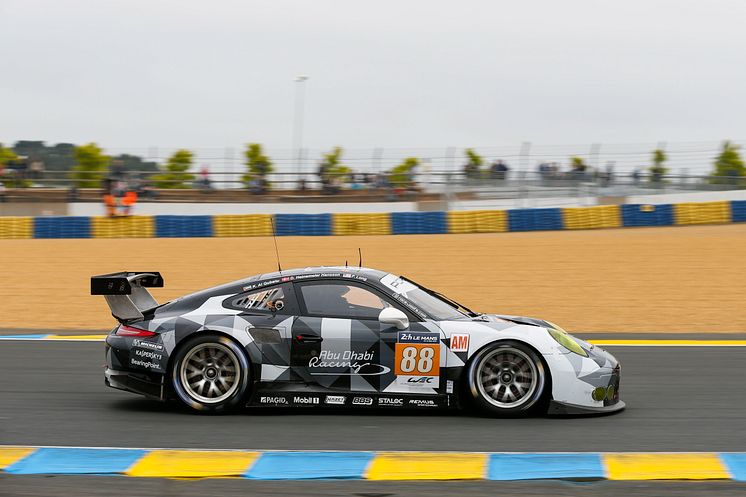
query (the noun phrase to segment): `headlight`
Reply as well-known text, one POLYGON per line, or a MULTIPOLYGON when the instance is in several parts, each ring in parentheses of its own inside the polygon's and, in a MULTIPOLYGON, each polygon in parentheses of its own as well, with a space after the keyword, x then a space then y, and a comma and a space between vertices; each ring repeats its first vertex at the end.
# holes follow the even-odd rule
POLYGON ((587 352, 566 332, 560 328, 555 326, 555 328, 547 328, 547 330, 554 340, 562 346, 572 352, 587 358, 588 356, 587 352))

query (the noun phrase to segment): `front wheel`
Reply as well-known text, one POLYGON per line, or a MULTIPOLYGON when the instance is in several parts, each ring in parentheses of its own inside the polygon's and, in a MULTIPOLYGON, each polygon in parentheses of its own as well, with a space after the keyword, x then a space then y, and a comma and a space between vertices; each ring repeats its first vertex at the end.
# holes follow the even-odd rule
POLYGON ((249 365, 245 354, 237 344, 226 337, 217 335, 204 335, 191 339, 181 347, 174 358, 171 376, 174 391, 181 401, 195 410, 213 412, 225 411, 238 406, 244 397, 249 381, 249 365))
POLYGON ((482 350, 471 361, 467 371, 468 393, 479 409, 489 414, 499 416, 511 416, 526 415, 533 412, 544 404, 548 381, 548 375, 543 362, 533 349, 520 342, 511 341, 498 343, 482 350))

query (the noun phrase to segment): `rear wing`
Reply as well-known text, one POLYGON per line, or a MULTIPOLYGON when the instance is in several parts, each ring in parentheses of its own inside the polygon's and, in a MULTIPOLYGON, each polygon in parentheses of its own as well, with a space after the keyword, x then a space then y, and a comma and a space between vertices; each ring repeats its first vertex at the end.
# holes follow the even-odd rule
POLYGON ((121 322, 137 320, 142 320, 144 317, 143 313, 159 305, 146 288, 151 287, 164 287, 164 280, 159 272, 121 272, 91 277, 91 295, 104 295, 114 317, 121 322))

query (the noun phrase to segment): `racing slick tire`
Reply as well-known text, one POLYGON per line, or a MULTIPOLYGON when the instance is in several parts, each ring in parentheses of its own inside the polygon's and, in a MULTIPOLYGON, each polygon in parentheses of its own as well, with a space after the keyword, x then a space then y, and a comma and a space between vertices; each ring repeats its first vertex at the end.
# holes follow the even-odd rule
POLYGON ((503 341, 484 348, 473 357, 467 369, 466 384, 467 395, 481 412, 498 417, 514 417, 532 414, 547 406, 550 380, 548 370, 540 356, 530 347, 518 341, 503 341))
POLYGON ((170 374, 173 390, 180 401, 195 410, 211 413, 225 412, 239 407, 248 387, 250 370, 246 355, 239 345, 227 337, 214 334, 201 334, 184 343, 178 350, 174 358, 170 374))

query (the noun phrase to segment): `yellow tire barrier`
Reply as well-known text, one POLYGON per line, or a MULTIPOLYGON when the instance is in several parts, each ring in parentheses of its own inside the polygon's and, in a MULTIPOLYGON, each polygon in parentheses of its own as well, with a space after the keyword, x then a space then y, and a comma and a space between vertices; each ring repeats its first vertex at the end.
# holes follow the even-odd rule
POLYGON ((731 205, 729 201, 716 201, 714 202, 688 203, 674 204, 674 217, 676 225, 707 224, 712 224, 727 223, 731 221, 731 205))
POLYGON ((102 216, 91 217, 91 238, 150 238, 154 236, 155 228, 154 218, 150 216, 106 217, 102 216))
POLYGON ((271 236, 273 232, 272 229, 272 216, 269 214, 250 214, 246 215, 219 215, 213 216, 213 236, 218 237, 240 237, 263 236, 271 236))
POLYGON ((15 217, 0 217, 0 239, 26 239, 33 238, 34 226, 34 222, 32 217, 15 217))
POLYGON ((570 208, 563 208, 564 229, 579 229, 620 228, 622 225, 621 211, 618 205, 610 205, 608 206, 601 206, 570 208))
POLYGON ((448 211, 448 232, 453 234, 508 232, 508 216, 506 211, 500 210, 481 210, 477 211, 448 211))
POLYGON ((334 235, 391 235, 391 222, 389 213, 336 213, 332 215, 332 227, 334 235))

